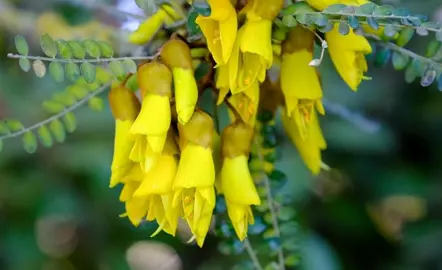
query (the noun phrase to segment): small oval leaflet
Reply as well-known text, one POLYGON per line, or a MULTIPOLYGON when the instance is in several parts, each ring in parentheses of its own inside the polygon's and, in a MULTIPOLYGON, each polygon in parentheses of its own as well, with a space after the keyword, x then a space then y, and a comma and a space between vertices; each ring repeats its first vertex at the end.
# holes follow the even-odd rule
POLYGON ((348 19, 348 24, 349 24, 351 28, 355 29, 359 28, 359 24, 360 26, 358 18, 355 16, 349 16, 348 19))
POLYGON ((317 26, 322 27, 326 26, 328 22, 328 20, 327 16, 319 13, 311 17, 311 19, 317 26))
MULTIPOLYGON (((379 6, 374 10, 373 15, 388 16, 392 15, 394 8, 393 6, 387 5, 382 5, 384 6, 379 6)), ((371 16, 370 18, 372 18, 371 16)))
POLYGON ((109 58, 113 57, 114 51, 111 44, 107 42, 103 41, 98 41, 97 44, 99 45, 102 56, 109 58))
POLYGON ((74 132, 77 126, 77 121, 75 116, 72 112, 68 112, 63 118, 63 121, 67 131, 70 133, 74 132))
POLYGON ((383 47, 379 49, 375 56, 374 62, 374 66, 377 67, 385 67, 386 65, 389 61, 392 54, 392 52, 389 48, 383 47))
POLYGON ((41 78, 45 76, 46 72, 46 67, 44 63, 39 59, 38 59, 34 61, 32 65, 34 72, 35 73, 37 77, 41 78))
POLYGON ((74 40, 70 40, 72 41, 68 41, 68 43, 72 50, 73 56, 78 59, 84 59, 86 55, 86 51, 81 42, 74 40))
POLYGON ((81 76, 80 71, 80 69, 76 63, 75 63, 70 62, 66 64, 65 69, 67 79, 72 82, 76 82, 79 77, 81 76))
POLYGON ((367 20, 368 25, 374 30, 378 30, 379 29, 379 25, 376 20, 376 19, 372 17, 368 17, 367 20))
POLYGON ((126 69, 124 63, 119 61, 112 61, 109 65, 110 68, 112 72, 117 79, 121 81, 125 79, 126 75, 126 69))
POLYGON ((344 4, 334 4, 329 6, 322 12, 327 13, 339 13, 348 6, 344 4))
POLYGON ((429 86, 435 81, 437 74, 436 70, 432 67, 428 67, 425 71, 421 79, 421 84, 423 87, 427 87, 429 86))
POLYGON ((96 71, 95 66, 87 62, 85 62, 81 64, 81 71, 83 76, 87 83, 92 83, 95 81, 96 75, 96 71))
POLYGON ((45 148, 50 148, 53 144, 53 139, 51 134, 49 130, 46 125, 44 125, 40 127, 37 132, 41 143, 45 148))
POLYGON ((406 45, 412 38, 413 37, 415 32, 413 28, 405 28, 400 32, 399 36, 396 41, 396 43, 397 45, 402 47, 406 45))
POLYGON ((100 112, 102 111, 104 107, 104 103, 102 99, 98 97, 94 97, 90 99, 89 98, 88 105, 91 110, 98 112, 100 112))
POLYGON ((436 34, 436 39, 441 42, 442 42, 442 30, 439 30, 436 34))
POLYGON ((284 16, 283 16, 282 20, 283 24, 289 27, 294 27, 298 24, 295 18, 293 17, 295 16, 290 15, 286 15, 284 16))
POLYGON ((365 4, 364 4, 356 8, 356 13, 365 15, 369 15, 373 14, 373 13, 377 6, 376 4, 370 2, 365 4))
POLYGON ((436 54, 441 46, 441 42, 435 39, 433 39, 428 45, 427 47, 426 56, 430 58, 436 55, 436 54))
POLYGON ((24 128, 23 124, 19 121, 14 119, 9 119, 5 121, 7 125, 7 126, 11 132, 15 132, 22 131, 24 128))
POLYGON ((421 36, 426 36, 430 33, 429 32, 426 28, 424 28, 421 26, 416 28, 416 33, 421 36))
POLYGON ((26 58, 21 58, 19 61, 19 65, 22 70, 26 72, 30 71, 31 65, 30 61, 26 58))
POLYGON ((410 59, 409 56, 402 54, 398 52, 394 51, 392 55, 392 61, 393 67, 397 70, 402 70, 407 67, 408 64, 410 59))
POLYGON ((385 36, 390 38, 394 36, 397 32, 396 26, 395 26, 392 24, 387 24, 384 29, 384 34, 385 36))
POLYGON ((59 62, 51 62, 49 65, 49 73, 51 76, 55 81, 55 82, 60 83, 64 81, 64 70, 63 65, 59 62))
POLYGON ((61 40, 57 40, 56 42, 59 54, 61 57, 67 59, 72 58, 73 52, 72 54, 72 50, 69 44, 69 43, 64 40, 60 39, 61 40))
POLYGON ((60 120, 56 119, 49 124, 49 128, 53 135, 56 141, 60 143, 64 141, 66 137, 65 129, 60 121, 60 120))
POLYGON ((43 109, 48 112, 53 114, 58 113, 64 110, 64 108, 63 104, 56 102, 52 100, 47 100, 42 103, 42 105, 43 109))
POLYGON ((37 148, 37 139, 34 133, 30 131, 29 131, 25 133, 24 134, 22 140, 23 146, 26 152, 27 152, 30 154, 32 154, 36 152, 37 148))
POLYGON ((3 141, 4 140, 0 139, 0 154, 3 148, 3 141))
POLYGON ((101 51, 99 46, 94 40, 90 39, 87 39, 83 41, 83 43, 87 53, 93 58, 99 58, 101 55, 101 51))
POLYGON ((15 45, 17 50, 19 54, 27 56, 29 52, 29 47, 27 42, 25 38, 23 36, 19 35, 18 34, 15 38, 15 45))
POLYGON ((405 71, 405 81, 410 84, 411 83, 415 81, 418 75, 414 68, 412 64, 409 64, 405 71))
POLYGON ((125 67, 126 73, 130 73, 135 74, 137 71, 137 66, 134 60, 127 58, 123 61, 125 67))
POLYGON ((350 31, 350 26, 346 23, 348 22, 340 22, 339 25, 338 29, 340 34, 343 35, 348 35, 350 31))
POLYGON ((57 54, 57 49, 56 44, 52 38, 46 33, 45 33, 40 36, 40 44, 43 51, 46 55, 50 57, 55 58, 57 54))

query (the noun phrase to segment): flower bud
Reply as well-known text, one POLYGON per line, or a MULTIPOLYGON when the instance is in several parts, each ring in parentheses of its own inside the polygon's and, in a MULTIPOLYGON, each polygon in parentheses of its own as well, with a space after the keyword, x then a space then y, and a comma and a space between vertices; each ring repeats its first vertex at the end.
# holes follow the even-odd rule
POLYGON ((225 158, 233 158, 241 155, 248 156, 251 150, 251 146, 254 133, 253 129, 248 125, 241 121, 237 121, 230 125, 225 128, 222 134, 221 140, 222 150, 222 156, 225 158))

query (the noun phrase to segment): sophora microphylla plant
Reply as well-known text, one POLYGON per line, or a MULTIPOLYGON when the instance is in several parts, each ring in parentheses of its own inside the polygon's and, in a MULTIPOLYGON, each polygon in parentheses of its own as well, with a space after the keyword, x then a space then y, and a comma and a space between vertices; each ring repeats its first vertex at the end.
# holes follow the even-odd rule
POLYGON ((110 187, 123 186, 119 200, 126 205, 124 215, 136 226, 145 220, 158 223, 158 229, 153 235, 163 232, 175 235, 180 218, 187 223, 197 244, 202 247, 213 223, 217 235, 224 239, 219 250, 225 254, 238 254, 246 250, 252 259, 241 264, 245 268, 263 269, 263 260, 270 262, 265 269, 282 269, 294 267, 299 263, 297 226, 294 210, 286 205, 292 200, 277 193, 285 181, 294 181, 273 166, 278 157, 275 119, 281 117, 287 137, 292 140, 304 162, 314 176, 328 169, 321 156, 327 145, 322 134, 319 119, 327 113, 318 69, 326 52, 330 55, 336 71, 351 90, 356 91, 361 83, 371 79, 364 74, 368 71, 367 57, 373 58, 375 67, 384 67, 390 60, 396 70, 405 70, 405 81, 411 82, 420 77, 422 87, 436 83, 442 91, 442 32, 440 24, 427 21, 427 16, 411 14, 407 9, 379 5, 363 0, 308 0, 304 2, 252 0, 245 1, 209 0, 205 2, 157 1, 140 0, 136 3, 150 15, 128 39, 131 43, 149 48, 155 55, 131 57, 115 57, 111 44, 95 40, 54 40, 46 34, 41 36, 40 43, 44 56, 30 56, 27 41, 19 35, 15 41, 18 54, 8 54, 12 58, 17 58, 22 69, 43 77, 48 72, 56 82, 70 81, 72 85, 43 102, 43 108, 53 116, 29 127, 14 119, 6 119, 0 123, 0 149, 4 140, 22 135, 24 148, 31 153, 36 152, 38 139, 46 147, 64 140, 66 132, 73 132, 76 127, 75 109, 87 102, 93 110, 101 110, 104 101, 97 96, 110 88, 108 98, 115 122, 115 140, 110 182, 110 187), (425 54, 421 55, 404 48, 415 34, 422 36, 434 34, 425 54), (219 122, 219 111, 226 106, 231 123, 224 127, 219 122), (265 240, 264 248, 254 249, 247 236, 265 240), (202 96, 208 93, 213 97, 208 107, 202 96))

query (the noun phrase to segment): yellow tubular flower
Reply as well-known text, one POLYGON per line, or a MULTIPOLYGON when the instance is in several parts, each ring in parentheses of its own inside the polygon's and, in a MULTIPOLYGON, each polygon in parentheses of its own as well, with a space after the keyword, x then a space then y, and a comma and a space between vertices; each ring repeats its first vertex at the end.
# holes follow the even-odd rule
POLYGON ((356 5, 358 5, 357 6, 365 4, 369 2, 370 1, 364 0, 306 0, 307 3, 314 8, 321 11, 328 7, 328 6, 336 4, 356 5))
POLYGON ((193 112, 194 112, 198 97, 198 90, 196 81, 194 77, 194 71, 192 65, 192 59, 190 50, 186 43, 177 38, 173 38, 164 45, 161 50, 161 57, 165 64, 172 70, 174 83, 176 108, 178 116, 178 122, 183 125, 187 123, 192 116, 193 112))
MULTIPOLYGON (((247 124, 253 127, 255 125, 258 108, 259 100, 259 96, 260 92, 259 83, 256 81, 242 92, 231 96, 228 100, 236 110, 243 121, 247 124)), ((230 115, 232 119, 236 119, 233 116, 231 111, 229 110, 230 115)))
POLYGON ((282 45, 281 83, 281 86, 285 99, 288 117, 292 117, 297 124, 303 138, 305 138, 307 131, 307 125, 310 121, 312 112, 316 106, 321 114, 325 114, 321 102, 322 92, 320 83, 316 68, 308 65, 313 59, 314 34, 300 26, 291 30, 287 38, 282 45))
POLYGON ((235 9, 229 0, 208 0, 211 10, 210 16, 206 17, 200 15, 196 18, 196 22, 200 27, 207 41, 207 45, 216 63, 220 65, 227 63, 231 53, 235 41, 237 29, 237 18, 235 9))
POLYGON ((322 134, 320 127, 318 118, 316 112, 312 112, 311 122, 308 126, 308 135, 304 138, 301 137, 299 128, 293 119, 287 116, 286 109, 282 113, 282 119, 286 133, 291 139, 297 148, 300 155, 306 165, 311 171, 314 175, 319 174, 322 160, 321 155, 321 150, 326 149, 326 143, 322 134))
POLYGON ((365 37, 357 35, 351 30, 348 35, 344 36, 339 33, 338 26, 336 23, 334 27, 330 32, 326 33, 326 39, 328 43, 328 50, 336 69, 342 78, 353 91, 356 91, 359 85, 364 77, 364 73, 368 70, 367 62, 364 55, 372 53, 372 49, 365 37))
POLYGON ((266 69, 270 69, 273 59, 273 55, 271 39, 272 33, 272 21, 278 14, 284 3, 284 0, 265 1, 267 0, 254 0, 249 2, 245 9, 247 18, 246 22, 238 32, 237 40, 235 43, 229 63, 229 73, 230 87, 233 94, 239 93, 251 85, 256 81, 263 82, 265 78, 266 69))
POLYGON ((191 119, 186 125, 178 124, 180 139, 181 156, 174 184, 174 189, 173 206, 177 208, 180 203, 182 205, 184 216, 195 238, 198 245, 202 246, 209 229, 215 204, 215 193, 214 189, 215 177, 215 171, 212 153, 213 149, 213 139, 214 129, 212 117, 201 111, 195 111, 191 119))
MULTIPOLYGON (((163 149, 167 136, 171 121, 171 115, 170 100, 172 93, 172 75, 169 69, 163 64, 159 62, 150 62, 140 67, 137 73, 137 77, 143 98, 141 111, 131 128, 130 133, 140 135, 138 140, 142 140, 147 139, 147 143, 154 154, 160 154, 163 149)), ((137 147, 143 144, 137 141, 137 147)), ((142 149, 141 152, 146 151, 146 149, 142 149)))
POLYGON ((225 128, 221 137, 222 143, 222 154, 224 158, 221 173, 221 188, 225 198, 227 207, 228 214, 238 238, 242 241, 246 238, 247 234, 248 225, 254 223, 253 212, 252 214, 251 205, 260 205, 261 202, 249 170, 248 163, 248 157, 253 136, 253 129, 246 124, 236 120, 236 122, 225 128))
POLYGON ((129 42, 134 44, 141 45, 146 43, 150 41, 154 36, 161 28, 163 25, 163 23, 170 17, 165 9, 160 8, 157 12, 145 20, 138 28, 138 29, 129 36, 129 42))
POLYGON ((134 93, 129 89, 120 86, 112 88, 109 94, 109 101, 112 112, 115 119, 115 129, 114 152, 111 168, 112 172, 110 183, 110 187, 113 187, 121 181, 123 176, 130 170, 132 163, 129 157, 130 152, 135 142, 135 138, 129 131, 140 110, 140 104, 134 93))

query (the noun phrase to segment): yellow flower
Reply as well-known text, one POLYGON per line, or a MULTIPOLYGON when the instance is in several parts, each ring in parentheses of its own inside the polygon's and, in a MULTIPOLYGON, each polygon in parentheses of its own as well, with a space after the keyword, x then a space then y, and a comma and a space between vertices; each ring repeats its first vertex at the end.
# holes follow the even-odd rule
POLYGON ((147 147, 151 150, 153 154, 159 154, 162 152, 167 136, 171 121, 171 113, 170 100, 172 93, 172 75, 170 71, 164 64, 157 62, 151 62, 139 67, 137 74, 138 81, 142 94, 143 98, 141 111, 131 128, 130 132, 133 134, 142 135, 137 138, 136 148, 138 153, 148 152, 147 147), (147 139, 147 144, 142 142, 147 139), (144 149, 140 147, 146 147, 144 149))
POLYGON ((282 47, 281 82, 281 86, 285 99, 287 111, 287 116, 293 118, 298 126, 301 136, 305 138, 307 131, 307 125, 311 118, 315 106, 322 115, 324 111, 321 101, 322 95, 322 91, 317 71, 315 67, 308 66, 313 59, 314 34, 299 26, 290 31, 287 39, 283 42, 282 47))
POLYGON ((200 27, 207 40, 207 45, 216 63, 220 65, 227 63, 231 53, 235 41, 237 29, 237 18, 235 9, 232 5, 229 0, 207 0, 211 8, 211 12, 210 16, 206 17, 199 15, 196 20, 196 22, 200 27))
POLYGON ((179 124, 181 155, 174 183, 174 191, 173 206, 176 207, 180 204, 182 205, 184 216, 196 240, 197 244, 201 247, 203 244, 211 223, 213 210, 215 206, 215 193, 214 189, 215 177, 215 171, 212 153, 213 145, 213 133, 214 131, 213 122, 210 116, 200 111, 196 111, 190 120, 186 125, 179 124))
POLYGON ((174 23, 175 21, 180 19, 180 17, 177 13, 170 5, 164 4, 159 8, 157 12, 145 20, 138 28, 138 29, 129 36, 129 41, 134 44, 142 45, 150 41, 154 36, 161 28, 164 24, 169 25, 174 23))
POLYGON ((266 70, 271 67, 273 59, 273 55, 271 38, 272 32, 272 21, 278 14, 284 3, 282 0, 269 1, 259 0, 254 0, 249 2, 245 9, 247 18, 245 23, 238 32, 237 39, 235 43, 229 63, 229 73, 230 89, 233 94, 239 93, 257 81, 264 82, 266 70))
POLYGON ((337 4, 356 5, 358 6, 364 4, 368 3, 370 1, 364 0, 306 0, 307 3, 314 8, 318 10, 323 10, 329 6, 332 5, 337 4))
POLYGON ((195 80, 190 49, 185 42, 177 38, 173 38, 164 45, 161 50, 161 57, 165 64, 172 70, 174 85, 176 108, 179 123, 186 124, 192 116, 198 99, 198 91, 197 84, 195 80))
POLYGON ((313 174, 317 175, 320 171, 322 159, 321 156, 321 150, 326 149, 326 143, 323 136, 320 128, 318 119, 317 115, 314 110, 312 114, 310 123, 307 128, 307 136, 304 138, 301 137, 299 128, 295 122, 292 118, 288 117, 286 110, 282 111, 282 119, 286 133, 291 139, 297 148, 300 155, 307 167, 311 170, 313 174))
POLYGON ((134 93, 130 90, 121 86, 113 87, 109 94, 109 100, 112 112, 115 119, 115 129, 114 152, 111 168, 112 172, 110 183, 111 188, 120 182, 121 182, 123 176, 127 174, 133 164, 129 157, 130 152, 135 142, 135 137, 128 132, 140 110, 140 104, 134 93))
POLYGON ((337 24, 330 32, 326 33, 326 39, 328 43, 328 50, 335 66, 338 72, 343 79, 353 91, 356 91, 359 85, 364 77, 364 73, 368 70, 367 62, 364 55, 372 53, 372 49, 365 37, 355 34, 352 29, 349 34, 345 36, 339 33, 338 26, 337 24))
POLYGON ((228 214, 237 235, 241 241, 245 239, 247 235, 248 225, 254 223, 253 213, 250 206, 253 205, 260 205, 261 202, 249 170, 248 163, 248 157, 253 136, 253 129, 244 123, 237 121, 235 123, 225 128, 222 135, 222 153, 224 157, 221 173, 221 189, 224 195, 226 202, 228 214))

